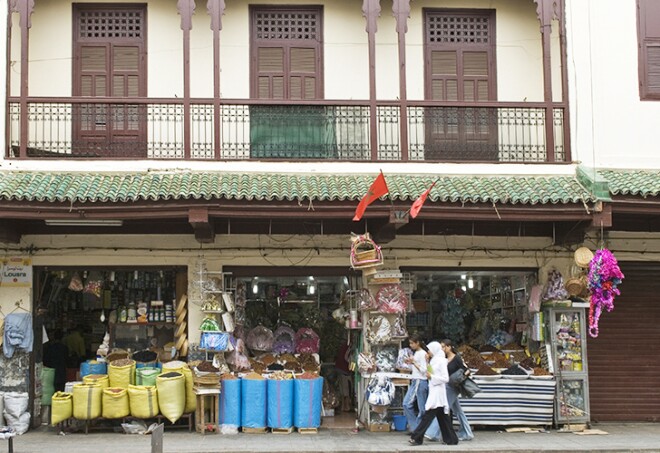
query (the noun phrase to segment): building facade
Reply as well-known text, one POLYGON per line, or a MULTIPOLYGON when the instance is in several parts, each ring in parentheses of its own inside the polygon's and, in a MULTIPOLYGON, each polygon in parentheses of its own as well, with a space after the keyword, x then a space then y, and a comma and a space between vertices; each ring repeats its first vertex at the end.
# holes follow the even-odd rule
MULTIPOLYGON (((610 247, 625 265, 630 283, 645 280, 660 253, 656 216, 660 161, 654 153, 653 126, 660 113, 656 105, 655 39, 653 2, 593 2, 536 0, 464 1, 355 0, 262 2, 211 0, 122 2, 10 0, 5 31, 8 53, 2 62, 6 76, 0 184, 0 239, 5 257, 30 257, 35 276, 32 286, 2 286, 0 300, 6 313, 19 301, 35 315, 36 326, 48 308, 45 277, 50 272, 84 267, 104 273, 122 270, 169 271, 177 273, 176 293, 194 293, 195 265, 202 259, 210 270, 229 270, 239 276, 347 273, 351 233, 369 232, 383 248, 387 267, 454 272, 529 270, 542 282, 551 268, 569 274, 574 250, 581 245, 610 247), (361 222, 352 221, 356 205, 381 170, 387 181, 390 194, 370 206, 361 222), (409 218, 410 204, 435 182, 419 217, 409 218)), ((596 344, 613 345, 603 338, 593 341, 592 402, 595 420, 609 418, 606 359, 596 344)), ((647 285, 624 285, 624 294, 648 312, 647 285)), ((28 390, 28 380, 17 377, 3 387, 28 390)), ((198 325, 203 315, 189 309, 188 326, 198 325)), ((29 359, 31 372, 37 372, 40 358, 37 352, 29 359)), ((629 419, 654 417, 635 410, 629 419)), ((188 338, 196 342, 197 330, 189 327, 188 338)), ((616 324, 619 309, 609 317, 616 324)), ((659 357, 647 358, 659 367, 659 357)))

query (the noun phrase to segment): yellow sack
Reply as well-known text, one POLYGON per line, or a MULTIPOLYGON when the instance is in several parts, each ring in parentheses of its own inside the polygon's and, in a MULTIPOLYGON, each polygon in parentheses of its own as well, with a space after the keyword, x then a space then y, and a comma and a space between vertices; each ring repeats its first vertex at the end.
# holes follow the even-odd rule
POLYGON ((88 420, 100 417, 101 415, 102 393, 102 389, 100 385, 96 384, 82 383, 84 384, 75 384, 73 387, 73 416, 77 419, 84 420, 88 420))
POLYGON ((104 418, 113 419, 122 418, 130 415, 130 409, 128 391, 122 388, 104 388, 102 395, 102 414, 104 418))
POLYGON ((109 379, 108 375, 102 374, 91 374, 83 377, 83 383, 97 384, 101 386, 102 390, 109 387, 109 379))
POLYGON ((121 366, 117 366, 112 363, 108 366, 109 386, 115 388, 119 387, 128 389, 127 388, 131 385, 135 383, 135 363, 133 360, 132 363, 127 365, 121 366))
POLYGON ((63 422, 72 417, 73 413, 73 394, 58 391, 53 394, 51 401, 52 401, 51 408, 51 425, 55 425, 59 423, 63 422))
POLYGON ((131 415, 137 418, 153 418, 159 414, 158 395, 157 388, 152 386, 140 386, 130 385, 128 389, 130 408, 131 415))
POLYGON ((183 415, 186 401, 186 395, 185 378, 183 374, 176 372, 170 372, 157 376, 156 381, 159 396, 158 401, 160 411, 170 422, 174 423, 183 415))
POLYGON ((196 408, 196 395, 194 389, 194 385, 192 372, 190 368, 184 367, 181 371, 185 378, 185 384, 186 388, 185 391, 186 397, 185 402, 184 413, 189 414, 187 413, 195 412, 196 408))

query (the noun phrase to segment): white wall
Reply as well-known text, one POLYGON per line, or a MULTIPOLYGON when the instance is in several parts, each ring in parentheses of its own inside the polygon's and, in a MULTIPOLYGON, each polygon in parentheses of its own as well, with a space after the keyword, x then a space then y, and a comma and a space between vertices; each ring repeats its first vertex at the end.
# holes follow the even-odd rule
POLYGON ((569 76, 569 89, 571 108, 572 145, 574 160, 579 160, 590 167, 660 169, 660 156, 658 152, 657 128, 660 123, 660 101, 640 101, 639 90, 636 0, 569 0, 567 4, 567 13, 569 76))
MULTIPOLYGON (((423 8, 432 7, 463 8, 496 8, 497 37, 498 99, 505 101, 540 101, 543 97, 541 39, 534 4, 531 0, 449 0, 441 2, 422 0, 413 2, 407 37, 407 62, 408 94, 410 99, 423 99, 423 8)), ((360 2, 351 0, 323 1, 325 93, 326 99, 369 99, 367 32, 360 2)), ((72 2, 65 0, 36 2, 30 33, 30 96, 69 96, 71 92, 72 52, 72 2)), ((182 47, 183 35, 175 2, 152 1, 148 2, 148 95, 154 97, 182 96, 182 47)), ((241 0, 227 3, 221 34, 221 91, 224 98, 247 98, 249 94, 249 4, 310 4, 309 0, 283 0, 271 2, 241 0)), ((392 15, 392 1, 383 1, 376 40, 377 94, 380 99, 395 99, 399 96, 397 39, 395 19, 392 15)), ((198 2, 191 33, 191 49, 192 97, 210 97, 213 93, 213 45, 210 21, 204 2, 198 2)), ((20 30, 16 23, 13 29, 12 61, 20 63, 20 30)), ((12 79, 12 94, 18 95, 19 72, 17 66, 12 79)), ((558 82, 559 59, 554 61, 556 78, 558 82)), ((554 92, 561 92, 558 84, 554 92)))

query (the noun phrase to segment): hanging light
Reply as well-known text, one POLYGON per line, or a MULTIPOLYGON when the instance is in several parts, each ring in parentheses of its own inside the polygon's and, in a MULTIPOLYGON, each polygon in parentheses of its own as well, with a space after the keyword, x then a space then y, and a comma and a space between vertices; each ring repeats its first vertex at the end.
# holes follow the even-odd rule
POLYGON ((461 288, 463 292, 467 292, 465 291, 467 290, 465 285, 462 285, 461 288))
POLYGON ((460 279, 462 280, 466 280, 467 276, 466 274, 461 274, 460 279))
POLYGON ((307 286, 307 294, 310 295, 314 295, 316 292, 316 282, 313 276, 310 276, 309 278, 309 282, 307 286))
POLYGON ((254 277, 251 282, 252 292, 254 295, 258 294, 259 290, 258 283, 258 277, 254 277))
POLYGON ((474 287, 474 280, 471 276, 467 281, 467 285, 469 289, 473 289, 474 287))

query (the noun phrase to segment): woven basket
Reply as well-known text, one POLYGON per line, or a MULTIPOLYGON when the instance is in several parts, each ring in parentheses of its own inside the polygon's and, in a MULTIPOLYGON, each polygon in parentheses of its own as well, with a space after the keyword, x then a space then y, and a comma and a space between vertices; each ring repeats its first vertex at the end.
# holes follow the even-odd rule
POLYGON ((380 247, 367 235, 363 235, 357 237, 352 244, 350 259, 350 263, 353 268, 362 268, 379 266, 383 264, 383 259, 380 247))
POLYGON ((590 263, 594 256, 593 252, 586 247, 580 247, 575 251, 574 256, 575 263, 582 268, 588 268, 590 263))
POLYGON ((579 296, 584 293, 587 287, 586 281, 583 277, 577 278, 574 277, 567 280, 565 284, 565 287, 569 294, 570 295, 575 297, 579 296))
POLYGON ((193 383, 201 385, 218 385, 220 380, 219 374, 198 375, 194 374, 193 377, 193 383))

